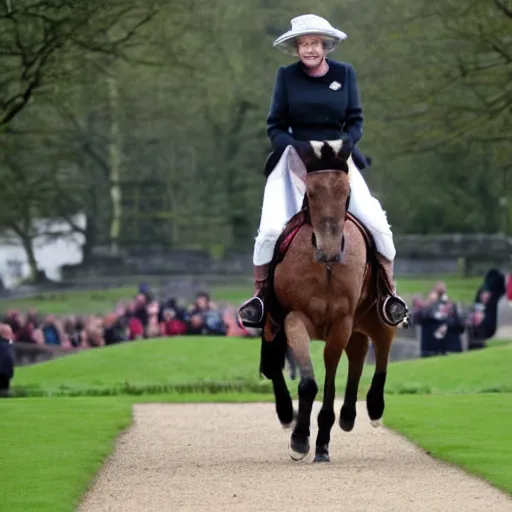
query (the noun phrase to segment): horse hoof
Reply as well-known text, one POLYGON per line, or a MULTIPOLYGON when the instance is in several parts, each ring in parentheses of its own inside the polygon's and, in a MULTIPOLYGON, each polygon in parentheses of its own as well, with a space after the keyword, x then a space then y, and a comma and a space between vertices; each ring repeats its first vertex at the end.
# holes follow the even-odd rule
POLYGON ((288 430, 292 429, 295 425, 295 418, 292 422, 288 423, 282 423, 282 429, 284 430, 288 430))
POLYGON ((289 446, 289 454, 291 458, 295 461, 299 461, 303 459, 308 453, 310 448, 304 453, 297 451, 293 448, 291 444, 289 446))
POLYGON ((377 428, 381 426, 382 424, 382 418, 381 418, 374 420, 370 420, 372 427, 377 428))
POLYGON ((383 396, 381 392, 380 394, 374 393, 370 390, 367 395, 367 410, 369 418, 373 422, 380 421, 383 416, 385 408, 385 404, 383 396))
POLYGON ((283 430, 288 430, 293 427, 295 426, 295 422, 297 421, 297 412, 294 408, 293 413, 292 421, 291 421, 287 423, 281 423, 281 425, 283 428, 283 430))
POLYGON ((296 422, 297 416, 297 411, 293 410, 292 421, 288 422, 281 422, 281 423, 283 430, 288 430, 294 426, 296 422))
POLYGON ((328 453, 319 453, 315 455, 314 461, 315 463, 320 462, 330 462, 330 458, 328 453))
POLYGON ((339 423, 342 430, 346 432, 350 432, 353 430, 355 423, 354 421, 351 421, 340 419, 339 423))
POLYGON ((328 445, 321 445, 316 447, 316 451, 315 455, 314 462, 330 462, 330 460, 328 450, 328 445))
POLYGON ((308 437, 303 441, 296 438, 292 435, 292 438, 289 445, 289 454, 292 459, 296 461, 300 461, 309 453, 310 447, 308 437))
POLYGON ((352 431, 354 427, 356 416, 356 411, 355 404, 352 406, 344 404, 340 410, 339 423, 340 427, 343 431, 348 432, 352 431))
POLYGON ((293 422, 287 423, 281 423, 283 430, 288 430, 294 427, 295 423, 295 420, 291 421, 293 422))

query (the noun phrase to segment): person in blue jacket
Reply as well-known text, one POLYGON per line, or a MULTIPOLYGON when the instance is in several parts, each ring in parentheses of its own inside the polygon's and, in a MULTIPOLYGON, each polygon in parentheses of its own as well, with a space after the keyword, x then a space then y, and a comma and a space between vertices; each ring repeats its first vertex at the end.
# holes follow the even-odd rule
MULTIPOLYGON (((239 308, 240 322, 247 327, 261 327, 264 316, 264 305, 260 293, 267 277, 276 242, 286 223, 301 207, 304 191, 290 185, 288 157, 292 148, 299 149, 311 140, 342 140, 345 153, 354 155, 364 165, 363 155, 355 148, 363 134, 363 110, 355 70, 350 64, 333 60, 327 57, 347 35, 334 27, 325 19, 310 13, 291 19, 291 29, 274 41, 274 46, 286 53, 298 57, 298 61, 290 65, 280 67, 277 72, 267 123, 267 133, 273 149, 265 165, 266 182, 259 230, 255 242, 253 258, 255 286, 254 296, 239 308)), ((393 263, 395 256, 393 237, 385 213, 378 200, 373 198, 351 155, 348 161, 351 187, 351 200, 348 208, 369 230, 374 238, 379 258, 391 282, 393 282, 393 263)), ((385 298, 381 306, 382 318, 390 325, 398 325, 407 318, 409 311, 404 301, 394 294, 385 298)))
POLYGON ((0 322, 0 398, 10 396, 10 382, 14 375, 15 360, 13 346, 12 346, 14 335, 11 326, 0 322))

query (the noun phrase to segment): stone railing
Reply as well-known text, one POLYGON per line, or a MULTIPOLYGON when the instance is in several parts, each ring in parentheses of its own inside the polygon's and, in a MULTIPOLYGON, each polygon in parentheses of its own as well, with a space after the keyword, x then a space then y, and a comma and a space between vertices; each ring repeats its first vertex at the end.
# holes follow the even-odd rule
MULTIPOLYGON (((395 242, 397 250, 396 271, 397 275, 418 275, 441 274, 480 275, 491 266, 504 268, 512 266, 512 239, 497 235, 482 234, 476 235, 454 235, 395 235, 395 242)), ((110 257, 107 251, 97 247, 95 259, 87 269, 81 265, 63 267, 64 280, 88 279, 95 276, 156 275, 187 275, 247 276, 252 274, 252 257, 251 248, 245 253, 228 253, 220 259, 211 257, 206 251, 172 249, 157 246, 140 248, 125 248, 118 256, 110 257)))
POLYGON ((46 361, 66 355, 72 354, 78 352, 78 349, 64 349, 58 346, 48 345, 41 345, 29 343, 15 342, 13 345, 15 357, 15 362, 16 366, 22 366, 46 361))

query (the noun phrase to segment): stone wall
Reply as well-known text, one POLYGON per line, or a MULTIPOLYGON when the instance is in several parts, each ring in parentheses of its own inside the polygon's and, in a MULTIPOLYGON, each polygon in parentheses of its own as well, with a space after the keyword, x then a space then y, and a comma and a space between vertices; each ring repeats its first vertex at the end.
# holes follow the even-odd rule
POLYGON ((76 353, 79 349, 63 349, 58 346, 40 345, 29 343, 17 342, 12 345, 14 348, 16 366, 23 366, 46 361, 66 355, 76 353))
MULTIPOLYGON (((512 266, 512 240, 498 235, 439 235, 433 236, 411 235, 397 235, 395 239, 397 250, 396 275, 416 275, 449 274, 481 275, 492 265, 505 270, 512 266)), ((62 274, 65 280, 71 280, 89 278, 93 276, 160 275, 203 275, 248 276, 252 275, 252 248, 245 254, 228 253, 221 259, 212 258, 206 251, 196 250, 178 250, 148 246, 143 248, 124 249, 120 255, 115 257, 109 256, 106 249, 98 248, 92 264, 86 268, 81 265, 63 267, 62 274)))
POLYGON ((454 234, 450 235, 395 235, 394 239, 398 252, 404 256, 416 258, 457 258, 461 257, 476 258, 485 258, 492 254, 501 257, 509 257, 512 253, 512 238, 507 238, 500 235, 483 234, 471 235, 463 235, 454 234))
POLYGON ((194 250, 175 250, 158 247, 149 247, 143 250, 124 250, 120 256, 113 257, 106 255, 95 255, 93 260, 87 268, 81 265, 66 266, 62 268, 62 274, 65 280, 72 280, 97 276, 154 275, 240 275, 252 275, 252 254, 228 254, 222 259, 212 258, 206 251, 194 250))
POLYGON ((506 271, 512 268, 512 239, 497 235, 479 234, 481 235, 398 235, 394 237, 397 250, 396 271, 397 275, 421 275, 449 273, 458 273, 468 276, 476 276, 484 274, 489 267, 496 267, 506 271))

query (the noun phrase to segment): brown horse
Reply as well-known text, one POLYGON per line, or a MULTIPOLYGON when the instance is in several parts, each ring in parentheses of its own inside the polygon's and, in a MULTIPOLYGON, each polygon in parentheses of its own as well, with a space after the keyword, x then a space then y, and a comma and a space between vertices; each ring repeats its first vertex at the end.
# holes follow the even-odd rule
POLYGON ((350 188, 347 158, 341 141, 329 142, 312 142, 300 154, 293 152, 293 170, 306 184, 306 206, 290 223, 296 233, 283 258, 282 243, 290 238, 290 229, 286 229, 277 246, 265 299, 267 305, 266 322, 262 335, 261 372, 273 382, 278 418, 285 427, 295 422, 289 448, 290 457, 298 461, 309 453, 310 422, 313 403, 318 391, 309 349, 311 339, 324 340, 325 377, 323 403, 318 418, 315 461, 329 461, 330 432, 334 423, 335 378, 340 357, 345 349, 349 362, 346 391, 339 418, 341 428, 347 432, 352 430, 356 416, 356 403, 359 384, 369 344, 368 337, 373 341, 376 358, 375 372, 367 397, 367 410, 373 425, 377 426, 384 412, 384 391, 389 351, 397 329, 381 320, 378 307, 379 298, 391 285, 385 281, 385 272, 379 265, 372 239, 361 225, 347 211, 350 195, 350 188), (298 413, 294 412, 290 395, 283 376, 284 356, 287 347, 291 349, 301 373, 298 413), (297 220, 302 215, 304 221, 297 220))

